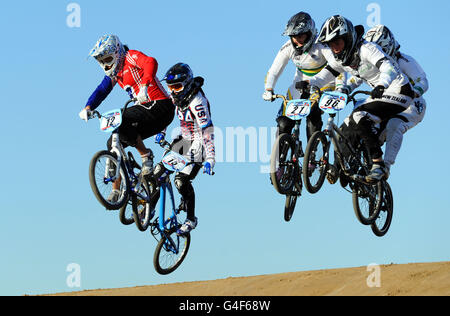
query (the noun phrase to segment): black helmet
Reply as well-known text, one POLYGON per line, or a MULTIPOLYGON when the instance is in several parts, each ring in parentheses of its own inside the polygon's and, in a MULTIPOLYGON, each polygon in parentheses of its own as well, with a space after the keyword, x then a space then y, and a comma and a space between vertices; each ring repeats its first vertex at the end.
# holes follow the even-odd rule
POLYGON ((341 62, 345 65, 349 65, 352 61, 354 56, 355 49, 357 46, 358 42, 362 35, 360 30, 358 28, 358 32, 350 21, 342 16, 338 15, 335 15, 326 20, 322 27, 318 37, 318 41, 322 43, 327 44, 331 41, 341 38, 345 41, 345 47, 340 53, 336 54, 333 53, 336 59, 341 62))
POLYGON ((185 91, 193 79, 193 73, 191 69, 188 64, 182 63, 178 63, 171 67, 167 72, 163 80, 167 82, 168 87, 172 93, 179 93, 185 91))
POLYGON ((188 64, 182 63, 178 63, 170 68, 167 72, 163 80, 165 80, 170 91, 175 105, 181 110, 184 111, 188 107, 190 102, 195 95, 200 91, 205 79, 201 77, 193 77, 193 73, 191 69, 188 64))
POLYGON ((295 15, 291 17, 287 24, 283 35, 293 37, 291 36, 296 36, 307 33, 308 37, 303 46, 299 48, 293 41, 292 43, 296 51, 300 54, 308 51, 314 42, 317 34, 317 30, 315 26, 315 22, 308 13, 300 12, 295 15))

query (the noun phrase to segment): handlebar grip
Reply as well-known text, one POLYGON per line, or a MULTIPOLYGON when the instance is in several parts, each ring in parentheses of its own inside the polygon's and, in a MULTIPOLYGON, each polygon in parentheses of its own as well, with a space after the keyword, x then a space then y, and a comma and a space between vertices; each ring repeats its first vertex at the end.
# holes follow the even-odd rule
POLYGON ((171 144, 164 139, 161 143, 160 141, 160 145, 162 148, 169 147, 167 148, 171 149, 171 144))
POLYGON ((92 118, 96 117, 100 119, 101 117, 101 115, 98 111, 94 110, 91 115, 90 118, 92 118))

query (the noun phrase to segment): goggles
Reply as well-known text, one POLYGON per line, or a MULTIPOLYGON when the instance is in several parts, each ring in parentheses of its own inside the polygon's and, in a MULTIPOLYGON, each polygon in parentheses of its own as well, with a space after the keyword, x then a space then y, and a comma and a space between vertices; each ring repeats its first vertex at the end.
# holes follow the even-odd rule
POLYGON ((168 89, 172 92, 176 93, 180 92, 184 90, 184 84, 180 82, 181 83, 168 84, 168 89))
POLYGON ((114 57, 110 55, 102 58, 97 59, 99 63, 107 65, 111 64, 114 60, 114 57))

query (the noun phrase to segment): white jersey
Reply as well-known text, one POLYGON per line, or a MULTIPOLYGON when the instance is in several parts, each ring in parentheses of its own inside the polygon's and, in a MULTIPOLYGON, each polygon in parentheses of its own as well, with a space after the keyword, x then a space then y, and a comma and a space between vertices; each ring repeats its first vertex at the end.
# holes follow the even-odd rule
POLYGON ((417 62, 414 58, 405 54, 401 53, 401 55, 397 61, 400 68, 403 73, 407 76, 415 91, 417 96, 406 110, 399 114, 397 116, 402 117, 408 121, 404 123, 407 127, 405 131, 410 129, 415 126, 423 120, 425 113, 427 104, 422 95, 427 92, 429 87, 428 81, 425 73, 421 66, 417 62))
POLYGON ((211 117, 209 101, 200 90, 195 97, 190 102, 188 107, 182 111, 177 106, 176 111, 177 115, 180 121, 181 131, 181 136, 192 143, 189 153, 190 155, 195 157, 195 161, 202 161, 203 152, 206 152, 206 160, 214 165, 215 161, 214 130, 214 128, 211 117))
POLYGON ((385 87, 387 92, 394 93, 400 93, 402 87, 408 84, 408 79, 401 72, 398 65, 379 48, 379 46, 371 42, 363 41, 361 46, 359 55, 360 61, 358 68, 354 69, 349 66, 343 66, 342 63, 336 60, 330 48, 326 48, 323 53, 328 62, 328 66, 317 75, 310 80, 311 85, 321 87, 324 83, 328 82, 333 78, 343 73, 348 73, 353 76, 346 82, 342 82, 342 84, 347 84, 351 92, 365 81, 373 88, 380 85, 385 87))
MULTIPOLYGON (((294 63, 296 70, 294 79, 294 83, 300 81, 307 80, 321 71, 327 64, 327 62, 322 52, 325 47, 323 44, 317 43, 313 44, 308 52, 301 54, 298 53, 293 46, 291 41, 289 39, 281 48, 267 74, 265 81, 265 90, 274 90, 278 79, 284 70, 290 59, 294 63)), ((334 77, 333 79, 329 81, 334 81, 334 77)))
POLYGON ((427 78, 425 73, 421 66, 417 62, 414 58, 405 54, 401 53, 401 55, 397 61, 401 70, 409 79, 411 84, 412 84, 415 91, 419 96, 421 96, 428 91, 429 86, 427 78))

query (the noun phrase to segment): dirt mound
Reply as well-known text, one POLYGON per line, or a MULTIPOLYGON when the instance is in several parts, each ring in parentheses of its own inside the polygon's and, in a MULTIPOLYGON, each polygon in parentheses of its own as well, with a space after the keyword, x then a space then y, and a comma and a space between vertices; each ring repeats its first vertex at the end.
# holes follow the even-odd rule
POLYGON ((437 263, 422 263, 395 265, 386 265, 341 269, 325 270, 245 277, 230 278, 210 281, 191 282, 117 289, 105 289, 56 294, 57 295, 84 296, 224 296, 314 296, 331 295, 336 296, 359 295, 392 296, 429 295, 450 296, 450 262, 441 262, 437 263))

